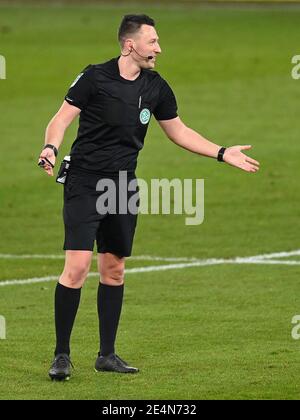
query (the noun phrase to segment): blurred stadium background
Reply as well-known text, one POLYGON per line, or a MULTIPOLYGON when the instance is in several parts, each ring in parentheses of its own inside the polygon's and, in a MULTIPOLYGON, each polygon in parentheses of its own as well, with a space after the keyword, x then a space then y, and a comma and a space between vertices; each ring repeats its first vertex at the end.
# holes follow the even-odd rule
MULTIPOLYGON (((300 313, 299 290, 299 111, 300 81, 291 79, 292 57, 300 53, 300 7, 294 2, 259 2, 189 1, 178 2, 95 2, 91 3, 32 1, 0 2, 0 55, 5 56, 7 79, 0 81, 0 198, 1 233, 0 250, 0 314, 6 318, 7 340, 0 340, 0 399, 299 399, 299 342, 291 337, 293 316, 300 313), (153 119, 139 163, 138 176, 148 180, 152 178, 203 178, 205 182, 205 219, 202 225, 195 227, 184 226, 185 215, 140 216, 133 256, 128 262, 127 284, 117 348, 125 359, 140 367, 142 373, 133 377, 94 374, 92 369, 98 346, 96 304, 97 277, 93 276, 87 281, 73 336, 72 356, 76 369, 69 384, 52 383, 46 378, 54 342, 52 301, 55 282, 63 267, 62 188, 37 168, 37 158, 44 140, 45 127, 60 105, 71 82, 86 64, 102 62, 119 54, 116 32, 121 19, 125 13, 146 13, 155 18, 163 52, 155 69, 169 81, 177 96, 180 116, 185 123, 220 145, 253 144, 251 155, 262 163, 259 174, 250 175, 183 151, 168 141, 153 119), (171 268, 167 264, 187 264, 171 268)), ((59 158, 69 152, 77 127, 75 122, 66 134, 59 158)))

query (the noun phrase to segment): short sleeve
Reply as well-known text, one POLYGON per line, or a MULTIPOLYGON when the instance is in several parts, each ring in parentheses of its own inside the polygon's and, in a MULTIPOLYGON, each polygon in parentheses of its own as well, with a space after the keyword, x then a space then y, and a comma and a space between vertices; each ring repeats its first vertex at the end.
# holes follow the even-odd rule
POLYGON ((83 110, 96 93, 96 86, 94 78, 94 67, 91 65, 89 65, 79 74, 71 85, 68 92, 65 97, 65 99, 68 103, 77 107, 83 110))
POLYGON ((158 102, 153 112, 154 117, 158 120, 167 120, 175 118, 178 116, 177 111, 177 104, 175 96, 171 88, 166 81, 162 78, 163 82, 162 87, 161 86, 158 102))

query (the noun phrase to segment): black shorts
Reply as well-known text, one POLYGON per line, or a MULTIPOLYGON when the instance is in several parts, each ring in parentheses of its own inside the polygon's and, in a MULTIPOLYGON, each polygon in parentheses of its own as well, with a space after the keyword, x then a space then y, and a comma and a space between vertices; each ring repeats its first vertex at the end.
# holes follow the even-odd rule
POLYGON ((112 201, 103 199, 109 195, 107 187, 103 192, 96 191, 96 186, 99 181, 106 182, 106 177, 96 175, 92 175, 73 170, 68 176, 64 188, 64 206, 63 213, 65 228, 65 235, 64 250, 88 250, 93 251, 95 239, 96 240, 98 253, 112 253, 120 257, 130 256, 131 254, 137 220, 138 212, 124 210, 124 200, 126 200, 126 208, 130 198, 139 206, 138 191, 138 186, 132 191, 128 191, 127 188, 130 181, 136 184, 136 179, 134 175, 128 175, 120 181, 118 177, 109 179, 115 186, 116 203, 111 205, 112 201), (101 200, 102 206, 99 213, 99 200, 101 200), (120 199, 122 202, 123 210, 120 211, 120 199), (105 207, 107 210, 105 214, 105 207))

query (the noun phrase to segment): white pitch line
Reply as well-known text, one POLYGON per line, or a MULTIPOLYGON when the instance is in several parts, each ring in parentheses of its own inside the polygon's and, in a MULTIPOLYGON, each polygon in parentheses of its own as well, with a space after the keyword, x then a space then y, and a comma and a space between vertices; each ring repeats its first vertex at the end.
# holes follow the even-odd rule
POLYGON ((65 257, 65 255, 64 254, 58 255, 49 255, 37 254, 27 255, 9 254, 0 254, 0 259, 64 259, 65 257))
POLYGON ((246 259, 241 258, 237 258, 232 261, 232 263, 239 264, 258 264, 273 265, 271 264, 278 265, 300 265, 300 261, 290 260, 283 260, 263 259, 256 259, 252 258, 250 259, 244 258, 246 259))
POLYGON ((144 255, 140 256, 134 256, 128 257, 128 260, 135 260, 148 261, 146 260, 153 261, 157 261, 176 262, 193 262, 202 261, 198 258, 194 257, 163 257, 155 256, 144 255))
MULTIPOLYGON (((173 262, 180 261, 184 262, 199 261, 199 259, 198 258, 190 257, 192 258, 184 257, 177 257, 179 258, 173 257, 163 257, 146 255, 143 255, 139 256, 134 256, 128 257, 128 260, 147 261, 166 261, 173 262)), ((26 255, 8 254, 0 254, 0 259, 55 259, 59 260, 61 259, 65 259, 65 255, 64 254, 54 255, 34 254, 30 255, 30 254, 26 255)), ((97 259, 97 255, 92 258, 97 259)))
POLYGON ((47 277, 33 278, 29 279, 17 280, 9 280, 1 281, 0 283, 0 287, 15 285, 22 285, 27 284, 42 283, 56 280, 60 277, 58 276, 49 276, 47 277))
POLYGON ((259 255, 251 257, 245 257, 247 258, 262 259, 266 259, 281 258, 293 256, 299 256, 300 254, 300 249, 296 249, 298 250, 295 250, 287 252, 281 252, 266 254, 259 255))
MULTIPOLYGON (((204 260, 194 257, 165 257, 145 255, 141 255, 139 256, 134 256, 128 257, 129 262, 130 261, 138 260, 137 261, 155 261, 178 262, 200 262, 204 260)), ((43 254, 6 254, 0 254, 0 259, 65 259, 65 254, 49 254, 51 255, 43 254)), ((245 257, 235 257, 236 260, 240 259, 243 260, 247 259, 249 262, 252 260, 270 259, 277 258, 282 258, 292 256, 300 256, 300 249, 287 252, 281 252, 265 254, 251 256, 245 257)), ((97 259, 97 256, 94 256, 94 259, 97 259)))
MULTIPOLYGON (((171 270, 174 269, 180 269, 194 267, 225 264, 267 264, 300 265, 300 261, 292 261, 270 260, 255 259, 252 257, 250 258, 220 259, 211 259, 187 263, 183 263, 163 265, 142 267, 133 268, 125 270, 125 274, 132 274, 150 272, 171 270)), ((59 276, 46 276, 48 277, 33 278, 29 279, 17 280, 8 280, 0 282, 0 287, 4 286, 28 284, 40 283, 58 280, 59 276)), ((93 272, 88 274, 88 277, 100 276, 98 272, 93 272)))
MULTIPOLYGON (((222 264, 227 260, 217 260, 214 259, 210 260, 206 260, 199 262, 176 264, 154 266, 140 267, 128 269, 125 270, 125 274, 131 274, 147 272, 160 271, 168 270, 173 269, 179 269, 197 266, 212 265, 218 264, 222 264)), ((7 286, 19 284, 31 284, 43 282, 47 282, 59 279, 59 275, 57 276, 52 276, 42 277, 27 279, 23 279, 17 280, 19 279, 1 281, 0 286, 7 286)), ((99 272, 92 272, 88 274, 88 278, 89 277, 99 276, 99 272)))

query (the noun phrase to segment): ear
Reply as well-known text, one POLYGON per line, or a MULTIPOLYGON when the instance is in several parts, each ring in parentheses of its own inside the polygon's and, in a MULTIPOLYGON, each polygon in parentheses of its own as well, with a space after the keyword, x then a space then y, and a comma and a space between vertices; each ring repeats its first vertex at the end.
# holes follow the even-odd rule
POLYGON ((134 50, 133 49, 133 39, 131 38, 129 38, 125 40, 124 44, 124 48, 128 49, 130 51, 134 50))

